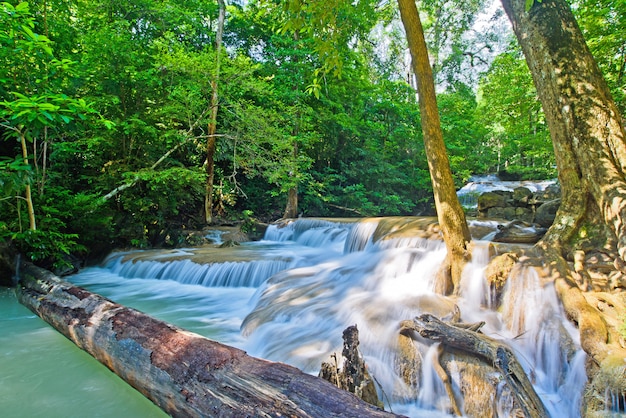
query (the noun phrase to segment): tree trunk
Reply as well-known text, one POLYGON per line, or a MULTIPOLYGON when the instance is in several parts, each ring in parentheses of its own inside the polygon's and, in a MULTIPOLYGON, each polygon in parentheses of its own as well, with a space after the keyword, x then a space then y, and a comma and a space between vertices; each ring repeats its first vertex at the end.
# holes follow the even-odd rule
MULTIPOLYGON (((568 4, 565 0, 551 0, 535 1, 527 12, 525 0, 501 0, 504 8, 512 23, 514 31, 523 51, 546 116, 553 144, 562 192, 562 201, 553 224, 537 246, 544 251, 541 268, 553 281, 568 317, 579 326, 581 345, 590 357, 587 368, 590 383, 586 387, 587 399, 595 392, 600 398, 608 393, 624 393, 623 381, 615 387, 601 374, 624 375, 624 358, 626 351, 618 345, 617 330, 606 322, 598 308, 591 305, 574 281, 574 271, 565 258, 576 252, 590 250, 603 251, 614 257, 616 267, 624 264, 626 257, 626 149, 624 124, 599 68, 589 50, 568 4)), ((595 407, 587 405, 587 413, 592 414, 595 407)))
POLYGON ((288 218, 296 218, 298 215, 298 190, 297 185, 289 188, 288 194, 287 203, 285 211, 283 218, 287 219, 288 218))
POLYGON ((170 415, 177 417, 243 417, 295 416, 300 417, 391 417, 396 415, 378 409, 320 379, 287 365, 250 357, 244 351, 224 345, 158 320, 60 280, 51 273, 30 264, 21 266, 18 299, 26 306, 80 347, 105 365, 170 415))
POLYGON ((501 0, 510 19, 527 61, 543 107, 552 138, 562 191, 562 202, 553 225, 542 242, 545 248, 563 248, 567 251, 588 245, 594 247, 617 243, 617 250, 621 260, 626 260, 626 147, 623 121, 600 71, 587 46, 566 0, 546 0, 534 3, 529 12, 525 11, 525 0, 501 0), (604 243, 590 242, 584 231, 591 225, 606 227, 608 235, 603 233, 604 243))
POLYGON ((422 26, 414 0, 398 0, 402 21, 405 29, 413 66, 417 79, 417 88, 419 97, 421 124, 424 137, 424 142, 434 194, 434 198, 439 222, 448 253, 445 261, 444 282, 440 287, 444 294, 457 291, 463 269, 470 256, 468 244, 471 239, 464 212, 458 200, 440 124, 433 77, 422 26))
POLYGON ((215 76, 212 82, 211 113, 208 128, 208 134, 206 152, 206 172, 207 178, 205 196, 205 224, 212 224, 213 199, 214 177, 214 171, 215 165, 214 160, 216 149, 216 131, 218 107, 218 87, 220 75, 220 68, 221 48, 225 17, 225 10, 226 8, 224 0, 218 0, 219 11, 218 22, 218 26, 216 36, 216 59, 215 76))
MULTIPOLYGON (((292 152, 293 162, 292 170, 288 176, 293 178, 294 185, 289 188, 288 193, 287 201, 283 218, 287 219, 292 218, 296 218, 298 215, 298 154, 299 150, 298 145, 298 137, 300 133, 300 123, 301 113, 299 93, 299 85, 297 81, 293 86, 292 89, 296 98, 295 109, 296 114, 295 115, 294 124, 292 128, 293 144, 292 152)), ((297 29, 293 34, 297 49, 300 39, 300 33, 297 29)), ((292 58, 295 64, 299 62, 299 58, 298 54, 294 54, 292 58)))
MULTIPOLYGON (((298 188, 297 183, 290 187, 288 193, 287 202, 283 218, 287 219, 292 218, 296 218, 298 215, 298 188)), ((294 139, 293 148, 293 153, 294 161, 298 162, 297 161, 298 153, 298 146, 297 141, 298 140, 294 139)), ((294 137, 297 137, 299 128, 296 124, 296 128, 294 130, 294 137)), ((293 177, 297 176, 297 173, 290 173, 290 176, 293 177)), ((294 169, 298 168, 296 166, 294 169)))
MULTIPOLYGON (((25 186, 25 199, 27 203, 27 208, 29 219, 29 229, 33 231, 37 229, 36 226, 36 222, 32 197, 31 187, 28 182, 25 186)), ((28 165, 28 154, 25 136, 22 132, 19 132, 20 140, 22 151, 22 155, 24 162, 24 164, 28 165)))

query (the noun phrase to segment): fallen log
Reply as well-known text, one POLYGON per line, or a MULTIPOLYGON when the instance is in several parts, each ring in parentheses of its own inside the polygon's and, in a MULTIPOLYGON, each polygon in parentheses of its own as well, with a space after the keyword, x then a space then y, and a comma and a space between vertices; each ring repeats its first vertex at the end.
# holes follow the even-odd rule
POLYGON ((101 296, 61 280, 48 271, 27 264, 20 267, 17 291, 19 301, 96 359, 105 365, 171 416, 178 417, 386 417, 398 416, 374 407, 325 381, 285 364, 267 361, 249 356, 242 350, 227 346, 153 318, 138 311, 115 303, 101 296))
POLYGON ((509 347, 498 341, 473 331, 447 324, 430 314, 424 314, 417 317, 412 321, 402 321, 401 326, 403 330, 412 329, 423 337, 436 342, 441 342, 443 346, 469 353, 485 360, 499 369, 503 377, 510 387, 525 415, 532 418, 541 418, 549 416, 548 412, 532 386, 522 367, 509 347))

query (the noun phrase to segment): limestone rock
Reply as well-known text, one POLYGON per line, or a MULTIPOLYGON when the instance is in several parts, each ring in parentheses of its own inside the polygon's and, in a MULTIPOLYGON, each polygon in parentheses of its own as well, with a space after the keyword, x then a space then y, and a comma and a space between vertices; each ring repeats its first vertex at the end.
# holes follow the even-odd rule
POLYGON ((521 186, 522 187, 518 187, 513 190, 513 199, 516 204, 516 206, 523 205, 527 205, 533 195, 532 191, 529 188, 521 186))
POLYGON ((497 207, 507 207, 507 201, 512 198, 512 192, 500 191, 492 191, 490 192, 486 192, 480 195, 478 199, 478 209, 480 213, 490 208, 497 207))
POLYGON ((553 222, 555 218, 556 214, 561 202, 560 198, 546 202, 542 204, 537 208, 535 216, 535 222, 540 225, 544 227, 549 227, 553 222))

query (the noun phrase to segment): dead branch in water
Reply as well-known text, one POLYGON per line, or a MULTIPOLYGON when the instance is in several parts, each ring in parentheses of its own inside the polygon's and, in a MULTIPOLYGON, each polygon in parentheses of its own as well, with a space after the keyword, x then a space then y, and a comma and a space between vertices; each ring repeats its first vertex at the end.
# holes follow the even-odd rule
POLYGON ((444 346, 465 352, 487 361, 501 371, 504 380, 508 383, 518 402, 527 417, 538 418, 549 416, 544 406, 511 349, 503 343, 468 329, 464 329, 445 323, 430 314, 424 314, 417 317, 412 321, 402 321, 401 328, 415 330, 419 335, 432 341, 439 342, 444 346))

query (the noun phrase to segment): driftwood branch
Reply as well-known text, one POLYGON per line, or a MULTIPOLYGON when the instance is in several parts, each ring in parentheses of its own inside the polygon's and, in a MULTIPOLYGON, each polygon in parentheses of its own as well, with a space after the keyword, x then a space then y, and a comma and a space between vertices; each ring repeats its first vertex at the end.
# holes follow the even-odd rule
POLYGON ((402 329, 412 329, 423 337, 436 342, 441 342, 443 346, 466 352, 489 362, 499 369, 504 379, 508 383, 518 402, 527 417, 538 418, 549 416, 544 406, 511 349, 503 343, 473 331, 449 325, 429 314, 424 314, 411 321, 402 321, 402 329))
POLYGON ((276 363, 248 356, 244 351, 224 345, 158 320, 61 280, 47 271, 29 264, 21 266, 19 274, 18 299, 27 307, 134 387, 167 413, 176 417, 271 417, 388 417, 395 416, 372 406, 323 380, 281 363, 276 363))

